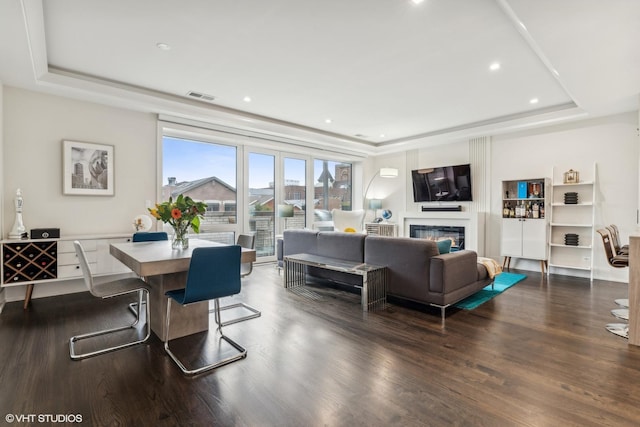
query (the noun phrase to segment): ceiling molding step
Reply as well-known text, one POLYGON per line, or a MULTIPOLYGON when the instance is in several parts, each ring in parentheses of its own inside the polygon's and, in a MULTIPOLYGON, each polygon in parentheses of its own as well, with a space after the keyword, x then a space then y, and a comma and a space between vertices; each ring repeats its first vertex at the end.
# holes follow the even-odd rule
POLYGON ((576 105, 583 105, 577 101, 575 96, 571 93, 563 82, 558 71, 547 57, 546 55, 534 39, 522 21, 508 3, 508 0, 496 0, 499 6, 511 21, 513 25, 531 49, 544 65, 562 88, 569 98, 574 101, 576 105))
POLYGON ((481 128, 493 125, 498 126, 520 119, 530 119, 548 113, 570 110, 577 107, 575 103, 571 102, 565 104, 555 105, 534 110, 502 116, 448 128, 440 129, 436 131, 419 134, 380 143, 379 146, 392 145, 402 142, 443 135, 452 135, 457 132, 481 128))
POLYGON ((53 88, 58 87, 66 91, 71 90, 77 91, 80 99, 107 104, 112 106, 176 117, 180 117, 205 123, 216 123, 236 129, 242 129, 290 139, 317 147, 319 145, 332 147, 336 149, 352 151, 360 156, 373 154, 375 148, 370 142, 364 143, 335 135, 328 135, 322 132, 270 120, 244 114, 218 106, 119 83, 82 75, 52 67, 50 71, 39 80, 40 85, 47 85, 53 88))
POLYGON ((26 33, 28 48, 34 77, 36 81, 43 77, 48 71, 48 66, 45 31, 43 7, 41 0, 21 0, 21 7, 26 33))
POLYGON ((378 147, 375 155, 387 154, 414 148, 421 148, 446 144, 463 140, 491 135, 498 135, 554 125, 567 122, 585 119, 590 115, 580 108, 571 103, 565 105, 568 109, 544 109, 538 110, 538 114, 533 121, 531 116, 526 115, 501 122, 488 121, 486 125, 479 123, 474 127, 457 129, 451 128, 446 132, 425 135, 388 145, 378 147))
POLYGON ((274 135, 253 130, 230 127, 210 122, 204 122, 186 118, 161 114, 157 119, 161 122, 176 125, 200 128, 232 136, 238 136, 268 143, 277 143, 300 147, 306 149, 312 149, 319 153, 327 152, 342 156, 350 156, 355 160, 360 160, 373 154, 368 152, 350 150, 336 145, 335 150, 330 150, 326 144, 321 146, 313 142, 296 139, 289 136, 282 136, 274 135))

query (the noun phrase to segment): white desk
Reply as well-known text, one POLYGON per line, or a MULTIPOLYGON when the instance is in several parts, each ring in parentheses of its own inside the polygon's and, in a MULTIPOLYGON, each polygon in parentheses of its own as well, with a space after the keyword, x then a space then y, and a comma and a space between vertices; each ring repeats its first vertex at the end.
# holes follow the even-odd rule
MULTIPOLYGON (((193 249, 200 247, 222 246, 222 244, 206 240, 190 239, 188 250, 172 250, 171 241, 116 243, 110 245, 110 254, 120 261, 141 277, 145 277, 151 288, 150 297, 150 317, 151 329, 162 341, 166 341, 166 321, 167 299, 165 293, 170 290, 184 288, 191 259, 193 249)), ((209 320, 209 311, 207 301, 186 306, 172 304, 171 319, 172 325, 170 339, 176 338, 208 330, 209 320)), ((241 263, 255 262, 256 258, 255 250, 242 248, 241 263)))

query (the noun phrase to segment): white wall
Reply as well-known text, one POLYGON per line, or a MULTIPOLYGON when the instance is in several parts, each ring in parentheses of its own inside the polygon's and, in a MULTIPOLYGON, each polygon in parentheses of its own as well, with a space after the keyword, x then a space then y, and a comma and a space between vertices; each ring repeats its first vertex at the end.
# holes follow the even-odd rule
MULTIPOLYGON (((628 235, 636 231, 636 210, 639 205, 639 185, 638 160, 640 156, 638 130, 639 112, 633 112, 516 133, 494 136, 486 147, 489 171, 486 183, 473 182, 473 186, 485 185, 490 193, 490 209, 486 216, 485 239, 485 255, 500 261, 501 219, 501 181, 528 178, 551 177, 553 167, 565 171, 571 168, 590 174, 594 161, 598 164, 598 193, 600 198, 598 206, 595 226, 599 228, 615 222, 620 228, 622 240, 628 241, 628 235)), ((416 149, 402 153, 402 158, 386 155, 374 160, 377 167, 388 165, 400 168, 399 179, 376 183, 391 195, 386 202, 387 207, 400 211, 400 217, 412 212, 418 212, 422 204, 413 203, 410 171, 417 168, 464 163, 470 162, 470 141, 464 141, 416 149)), ((594 245, 594 278, 626 282, 628 278, 628 269, 614 269, 607 264, 600 240, 595 240, 594 245)), ((515 268, 539 272, 539 262, 513 259, 511 266, 515 268)), ((582 271, 568 270, 559 273, 585 277, 582 271)), ((463 203, 463 210, 473 210, 473 206, 463 203)))
MULTIPOLYGON (((614 223, 619 225, 622 239, 628 242, 628 235, 635 230, 638 201, 638 161, 639 153, 637 132, 638 116, 636 112, 628 113, 514 134, 497 136, 492 138, 492 165, 491 184, 493 197, 490 221, 487 225, 493 238, 488 248, 491 257, 498 257, 500 253, 501 181, 510 179, 550 177, 554 166, 561 171, 572 169, 583 172, 585 178, 590 176, 593 163, 597 163, 598 176, 597 181, 596 229, 614 223)), ((608 266, 599 238, 594 240, 594 278, 627 282, 629 269, 615 269, 608 266)), ((515 268, 537 269, 538 265, 516 260, 515 268)), ((566 274, 585 276, 578 271, 570 270, 566 274)))
MULTIPOLYGON (((23 219, 26 228, 59 227, 62 235, 88 234, 131 233, 133 217, 146 211, 145 201, 155 201, 157 190, 156 176, 157 124, 156 116, 33 92, 5 86, 3 96, 4 117, 3 142, 4 156, 1 175, 4 206, 2 213, 2 223, 6 238, 15 218, 13 199, 17 188, 21 188, 24 200, 23 219), (112 197, 62 195, 62 140, 69 140, 114 145, 115 193, 112 197)), ((8 300, 23 299, 24 288, 8 289, 8 300)), ((43 286, 35 286, 34 297, 42 296, 45 292, 56 291, 43 286)))
MULTIPOLYGON (((405 183, 406 157, 404 153, 396 153, 378 157, 367 158, 364 163, 364 171, 363 188, 367 185, 371 179, 381 168, 386 167, 394 168, 398 169, 398 177, 394 178, 382 178, 378 176, 372 181, 367 195, 367 199, 380 199, 382 202, 382 209, 387 209, 392 211, 393 216, 391 220, 393 223, 397 220, 403 210, 401 207, 405 205, 406 193, 404 190, 399 190, 405 183)), ((365 218, 366 223, 374 219, 374 213, 372 210, 368 210, 365 218)), ((363 208, 368 209, 368 205, 363 208)))
POLYGON ((131 231, 130 223, 136 215, 145 212, 145 200, 154 200, 157 191, 156 174, 156 116, 12 88, 6 87, 4 93, 4 162, 3 167, 4 187, 4 231, 10 230, 15 216, 12 211, 14 196, 17 188, 21 188, 24 200, 23 220, 27 229, 46 227, 59 227, 62 234, 72 234, 103 233, 131 231), (62 194, 62 140, 69 140, 114 145, 115 197, 84 196, 68 196, 62 194))

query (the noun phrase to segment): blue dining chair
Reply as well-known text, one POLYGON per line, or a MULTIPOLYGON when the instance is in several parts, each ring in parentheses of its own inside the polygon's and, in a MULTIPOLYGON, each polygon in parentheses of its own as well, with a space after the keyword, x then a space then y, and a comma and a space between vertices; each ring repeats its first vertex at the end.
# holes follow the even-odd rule
POLYGON ((193 250, 186 281, 185 288, 169 291, 165 294, 168 298, 166 318, 166 340, 163 347, 167 353, 184 373, 190 375, 201 373, 241 359, 246 357, 247 350, 223 334, 220 318, 220 309, 219 298, 238 294, 241 289, 240 267, 241 261, 241 247, 237 245, 197 248, 193 250), (222 339, 235 348, 238 353, 204 366, 188 370, 185 366, 169 348, 171 304, 175 303, 186 306, 191 304, 210 300, 214 300, 217 329, 222 339))
MULTIPOLYGON (((137 242, 168 241, 168 234, 165 232, 135 232, 132 237, 132 242, 136 243, 137 242)), ((137 308, 139 303, 133 302, 129 304, 129 309, 136 317, 138 314, 137 308)), ((145 280, 144 277, 140 279, 145 280)))
MULTIPOLYGON (((243 309, 249 312, 249 314, 227 320, 222 322, 220 326, 225 326, 247 320, 256 318, 261 316, 261 312, 252 306, 243 302, 239 302, 219 307, 221 312, 222 311, 233 309, 243 309)), ((255 249, 255 235, 243 234, 238 235, 236 244, 244 248, 251 249, 255 249)), ((241 279, 251 274, 253 267, 253 262, 249 263, 241 263, 241 279)), ((214 312, 216 310, 211 308, 210 312, 214 312)))
POLYGON ((168 236, 166 232, 137 232, 133 234, 132 242, 137 242, 161 241, 168 240, 168 236))

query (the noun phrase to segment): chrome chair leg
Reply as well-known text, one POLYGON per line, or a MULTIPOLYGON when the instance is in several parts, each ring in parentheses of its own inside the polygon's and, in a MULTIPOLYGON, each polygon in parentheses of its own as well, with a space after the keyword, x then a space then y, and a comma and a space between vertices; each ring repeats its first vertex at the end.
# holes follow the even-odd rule
MULTIPOLYGON (((139 303, 137 302, 133 302, 128 305, 129 311, 133 313, 136 318, 138 315, 138 309, 139 303)), ((144 301, 142 303, 143 305, 146 304, 144 301)))
MULTIPOLYGON (((220 307, 219 310, 222 311, 231 309, 236 308, 243 308, 251 312, 251 314, 228 320, 224 322, 220 323, 220 317, 215 315, 216 323, 221 326, 225 326, 259 317, 261 316, 261 312, 255 308, 247 304, 241 302, 239 303, 232 304, 220 307)), ((211 313, 216 313, 216 308, 208 310, 211 313)))
POLYGON ((238 351, 238 354, 225 358, 214 363, 193 369, 188 369, 169 348, 171 302, 172 298, 168 298, 166 318, 166 335, 164 345, 165 351, 178 366, 184 374, 193 375, 208 371, 241 359, 246 357, 247 353, 246 349, 241 346, 231 339, 223 334, 220 322, 220 311, 219 300, 215 298, 214 303, 215 307, 214 310, 216 322, 218 325, 217 329, 220 333, 220 338, 224 340, 232 346, 238 351))
MULTIPOLYGON (((120 327, 107 329, 75 336, 71 337, 69 341, 70 353, 71 360, 78 360, 133 346, 147 341, 150 336, 149 305, 145 304, 146 308, 145 329, 145 335, 142 339, 131 341, 115 346, 105 348, 91 352, 83 353, 77 353, 76 351, 75 344, 80 341, 86 339, 130 329, 135 329, 140 321, 140 317, 137 313, 134 322, 128 325, 120 327)), ((144 292, 144 302, 147 303, 149 299, 149 292, 146 290, 138 290, 138 304, 142 304, 144 292)), ((122 293, 105 297, 106 298, 123 295, 122 293)))

